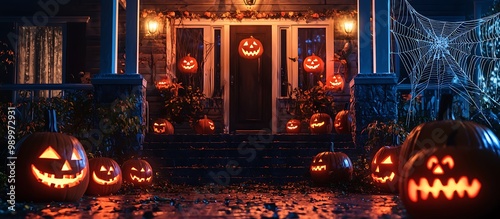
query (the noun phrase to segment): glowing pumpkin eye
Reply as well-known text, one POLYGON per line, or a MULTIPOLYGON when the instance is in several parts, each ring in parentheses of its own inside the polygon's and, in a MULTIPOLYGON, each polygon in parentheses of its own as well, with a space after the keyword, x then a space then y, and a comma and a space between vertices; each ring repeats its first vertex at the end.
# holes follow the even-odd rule
POLYGON ((114 169, 115 168, 111 167, 110 166, 109 171, 114 171, 114 169))
POLYGON ((248 41, 245 41, 244 44, 244 46, 248 46, 248 41))
POLYGON ((376 164, 377 162, 376 158, 374 158, 373 163, 376 164))
POLYGON ((254 40, 253 45, 257 45, 257 44, 254 40))
POLYGON ((40 158, 45 159, 61 159, 61 158, 57 152, 50 146, 40 155, 39 159, 40 158))
POLYGON ((154 126, 158 126, 159 124, 158 123, 154 123, 154 126))
POLYGON ((433 166, 437 164, 438 164, 438 159, 434 156, 433 156, 429 158, 427 163, 427 167, 429 170, 432 169, 433 166))
POLYGON ((103 166, 101 166, 100 171, 107 171, 107 169, 103 166))
POLYGON ((134 167, 132 167, 131 170, 136 171, 138 170, 134 167))
POLYGON ((183 60, 183 63, 187 63, 187 61, 185 60, 183 60))
POLYGON ((381 164, 393 164, 392 159, 391 161, 391 156, 388 156, 387 158, 383 160, 381 164))
POLYGON ((454 161, 452 157, 448 155, 449 156, 445 156, 442 161, 442 164, 445 165, 447 164, 451 170, 452 168, 453 170, 454 165, 454 161))
POLYGON ((310 58, 305 61, 310 62, 312 61, 312 60, 310 58))
POLYGON ((321 158, 318 162, 323 162, 321 158))
POLYGON ((319 60, 315 59, 312 61, 316 62, 319 60))
POLYGON ((141 168, 140 172, 145 172, 144 168, 141 168))
POLYGON ((71 160, 80 160, 82 159, 77 150, 74 148, 72 153, 71 160))

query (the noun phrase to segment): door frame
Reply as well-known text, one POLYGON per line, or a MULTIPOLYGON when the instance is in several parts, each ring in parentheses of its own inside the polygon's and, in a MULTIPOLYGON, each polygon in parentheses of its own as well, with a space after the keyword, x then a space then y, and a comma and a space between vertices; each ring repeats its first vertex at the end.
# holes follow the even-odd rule
MULTIPOLYGON (((234 20, 224 20, 196 19, 190 20, 186 19, 182 20, 178 19, 172 21, 166 25, 166 51, 175 51, 175 45, 169 39, 171 33, 176 34, 172 27, 179 28, 204 28, 204 39, 208 42, 214 42, 214 30, 221 30, 221 61, 221 85, 224 89, 222 94, 223 104, 223 110, 224 130, 230 130, 230 117, 229 113, 230 105, 229 99, 230 91, 229 87, 230 77, 230 26, 235 25, 270 25, 272 30, 271 37, 272 42, 278 42, 281 36, 281 30, 286 30, 288 44, 286 57, 296 57, 298 53, 297 38, 297 34, 298 28, 326 28, 326 49, 325 72, 333 72, 334 67, 334 63, 327 60, 333 60, 334 54, 334 29, 342 28, 340 19, 335 22, 333 18, 322 20, 307 21, 303 20, 297 21, 292 20, 270 19, 260 19, 254 20, 245 18, 240 21, 234 20)), ((278 59, 272 62, 272 95, 272 115, 272 133, 278 133, 278 117, 277 100, 280 99, 280 71, 281 61, 278 59)), ((210 97, 213 91, 213 66, 214 54, 212 51, 208 56, 204 71, 204 84, 210 86, 204 86, 204 94, 210 97)), ((289 61, 287 64, 288 72, 288 79, 293 88, 298 87, 298 62, 289 61)), ((166 76, 175 75, 176 67, 175 60, 167 58, 172 54, 167 53, 166 66, 166 76)), ((281 57, 280 46, 278 43, 272 43, 271 50, 272 57, 281 57)))

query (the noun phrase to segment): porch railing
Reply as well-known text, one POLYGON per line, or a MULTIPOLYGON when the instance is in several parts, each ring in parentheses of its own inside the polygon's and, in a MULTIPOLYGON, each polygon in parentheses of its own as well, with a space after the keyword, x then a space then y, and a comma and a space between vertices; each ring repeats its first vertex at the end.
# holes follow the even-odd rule
POLYGON ((34 92, 44 91, 48 91, 46 97, 51 98, 54 96, 60 95, 64 96, 65 91, 70 90, 93 90, 93 84, 84 84, 68 83, 63 84, 0 84, 0 91, 13 91, 11 99, 11 102, 16 103, 20 96, 20 91, 26 91, 30 94, 26 95, 31 98, 31 101, 34 101, 36 96, 34 92), (54 91, 59 92, 59 94, 53 95, 54 91))

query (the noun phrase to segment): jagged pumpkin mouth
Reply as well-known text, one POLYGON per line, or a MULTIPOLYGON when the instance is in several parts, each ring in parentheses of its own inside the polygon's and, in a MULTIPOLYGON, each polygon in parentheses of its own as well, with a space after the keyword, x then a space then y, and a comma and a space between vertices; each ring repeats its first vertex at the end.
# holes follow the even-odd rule
POLYGON ((245 56, 256 56, 260 53, 261 49, 259 48, 256 50, 252 51, 246 50, 242 48, 241 49, 241 50, 245 56))
POLYGON ((95 172, 93 172, 93 176, 92 177, 95 182, 100 185, 112 185, 117 183, 119 179, 119 176, 116 176, 108 180, 105 180, 98 177, 95 172))
POLYGON ((312 172, 313 171, 321 171, 326 170, 326 165, 317 165, 319 166, 311 167, 312 172))
POLYGON ((321 64, 311 65, 305 64, 305 66, 309 69, 317 69, 320 65, 321 64))
POLYGON ((440 179, 433 179, 432 184, 425 178, 420 178, 418 185, 415 180, 411 178, 408 182, 408 195, 409 199, 413 202, 417 202, 419 198, 424 201, 428 199, 430 193, 435 200, 442 194, 446 197, 447 200, 453 200, 455 197, 455 193, 459 198, 463 198, 466 196, 472 199, 477 196, 481 189, 481 184, 478 179, 474 179, 470 181, 468 177, 463 176, 456 180, 450 177, 445 186, 440 179))
POLYGON ((142 182, 147 181, 145 182, 150 182, 152 178, 152 176, 146 177, 139 177, 132 174, 130 174, 130 177, 132 181, 142 182))
POLYGON ((395 173, 394 172, 390 172, 392 173, 388 176, 379 177, 375 176, 376 175, 372 173, 372 177, 374 180, 375 181, 379 183, 386 183, 388 181, 393 181, 394 177, 395 177, 395 173))
POLYGON ((87 173, 87 167, 84 168, 79 172, 75 174, 63 174, 61 178, 56 178, 55 174, 45 173, 36 168, 32 163, 31 168, 33 175, 37 178, 39 182, 50 187, 58 188, 62 189, 63 188, 70 188, 79 185, 83 180, 87 173))

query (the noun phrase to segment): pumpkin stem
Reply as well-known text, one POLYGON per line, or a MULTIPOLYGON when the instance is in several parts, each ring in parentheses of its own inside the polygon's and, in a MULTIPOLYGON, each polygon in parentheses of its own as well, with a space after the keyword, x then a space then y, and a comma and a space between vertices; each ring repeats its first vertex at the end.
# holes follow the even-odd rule
POLYGON ((453 95, 451 94, 442 94, 440 99, 439 108, 437 116, 437 120, 455 120, 452 109, 453 99, 453 95))
POLYGON ((56 115, 56 111, 54 109, 50 109, 49 111, 48 109, 45 115, 45 121, 46 125, 45 127, 48 132, 59 132, 57 125, 56 115))
POLYGON ((334 152, 334 142, 331 142, 330 147, 330 151, 333 152, 334 152))

